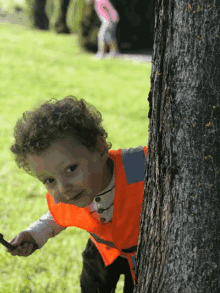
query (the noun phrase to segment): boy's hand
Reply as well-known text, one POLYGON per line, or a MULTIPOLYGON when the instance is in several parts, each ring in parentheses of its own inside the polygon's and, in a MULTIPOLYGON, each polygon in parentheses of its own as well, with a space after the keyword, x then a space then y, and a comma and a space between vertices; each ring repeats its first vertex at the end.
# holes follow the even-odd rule
POLYGON ((6 251, 10 253, 13 256, 22 256, 26 257, 32 254, 34 250, 33 249, 36 244, 35 240, 34 239, 29 232, 25 231, 21 231, 16 237, 12 239, 9 243, 17 247, 15 250, 11 251, 11 250, 6 248, 6 251))

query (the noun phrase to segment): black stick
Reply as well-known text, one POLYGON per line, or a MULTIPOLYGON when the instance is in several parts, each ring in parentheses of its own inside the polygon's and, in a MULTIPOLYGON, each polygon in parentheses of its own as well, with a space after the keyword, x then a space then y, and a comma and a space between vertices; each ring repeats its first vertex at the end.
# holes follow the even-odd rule
MULTIPOLYGON (((12 245, 3 239, 3 236, 0 232, 0 243, 6 247, 7 248, 11 250, 11 251, 15 250, 18 246, 16 246, 12 245)), ((34 251, 39 248, 37 244, 33 244, 32 242, 33 246, 33 251, 34 251)), ((21 245, 25 244, 23 243, 29 243, 27 242, 22 242, 21 245)))

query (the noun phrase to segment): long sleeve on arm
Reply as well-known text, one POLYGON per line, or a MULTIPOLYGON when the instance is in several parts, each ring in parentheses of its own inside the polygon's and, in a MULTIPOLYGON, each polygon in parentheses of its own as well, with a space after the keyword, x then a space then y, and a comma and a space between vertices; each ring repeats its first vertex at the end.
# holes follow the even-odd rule
POLYGON ((25 230, 29 232, 36 242, 40 248, 47 242, 49 238, 54 237, 57 235, 67 227, 62 227, 57 224, 53 218, 50 212, 48 211, 47 213, 43 215, 40 219, 30 225, 30 226, 25 230))

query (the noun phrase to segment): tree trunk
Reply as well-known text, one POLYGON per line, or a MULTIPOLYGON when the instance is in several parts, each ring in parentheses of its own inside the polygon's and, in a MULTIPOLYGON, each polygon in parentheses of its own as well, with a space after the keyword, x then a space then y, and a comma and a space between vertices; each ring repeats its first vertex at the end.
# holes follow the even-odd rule
POLYGON ((53 11, 51 12, 50 19, 50 28, 51 30, 56 32, 57 33, 69 34, 70 32, 66 22, 67 11, 70 3, 70 0, 54 0, 52 1, 53 5, 53 11))
POLYGON ((45 12, 46 0, 26 0, 26 6, 25 12, 27 16, 28 20, 28 23, 29 27, 37 29, 48 30, 49 28, 49 20, 45 12))
POLYGON ((96 52, 98 48, 97 45, 97 39, 98 33, 101 23, 95 11, 94 6, 93 4, 89 4, 83 3, 82 15, 79 27, 79 42, 82 48, 89 51, 94 52, 96 52))
POLYGON ((155 31, 153 61, 151 79, 151 90, 149 94, 150 117, 148 152, 146 162, 145 185, 138 246, 137 259, 135 293, 214 293, 220 292, 220 147, 220 15, 220 5, 219 0, 157 0, 155 11, 155 31))
POLYGON ((44 30, 48 30, 49 28, 49 21, 47 16, 45 12, 46 0, 35 0, 33 3, 33 11, 34 27, 40 29, 44 30))

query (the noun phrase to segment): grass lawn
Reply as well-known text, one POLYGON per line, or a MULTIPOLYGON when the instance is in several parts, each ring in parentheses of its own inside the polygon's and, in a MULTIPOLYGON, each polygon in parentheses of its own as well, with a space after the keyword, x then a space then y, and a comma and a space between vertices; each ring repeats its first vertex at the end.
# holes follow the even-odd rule
MULTIPOLYGON (((24 111, 30 110, 41 103, 52 98, 61 99, 68 95, 73 95, 79 98, 83 98, 96 107, 103 114, 103 124, 109 135, 109 140, 113 145, 112 149, 135 147, 141 145, 147 145, 148 135, 148 103, 147 99, 150 86, 150 79, 151 65, 146 63, 133 63, 129 61, 117 60, 96 60, 92 54, 80 52, 75 35, 56 35, 50 32, 32 31, 25 27, 18 25, 0 24, 0 135, 1 139, 0 150, 0 231, 8 241, 43 215, 48 210, 45 198, 46 190, 41 184, 18 168, 14 162, 10 147, 13 142, 13 127, 24 111)), ((76 228, 69 228, 54 238, 50 239, 44 247, 27 258, 13 257, 6 253, 3 247, 0 247, 0 292, 9 293, 31 293, 45 293, 60 292, 76 293, 80 292, 79 278, 82 267, 82 254, 88 239, 88 233, 76 228)), ((115 293, 122 293, 124 276, 122 274, 115 293)))

